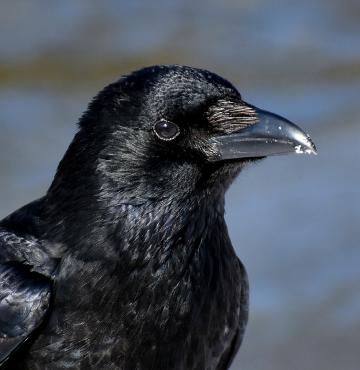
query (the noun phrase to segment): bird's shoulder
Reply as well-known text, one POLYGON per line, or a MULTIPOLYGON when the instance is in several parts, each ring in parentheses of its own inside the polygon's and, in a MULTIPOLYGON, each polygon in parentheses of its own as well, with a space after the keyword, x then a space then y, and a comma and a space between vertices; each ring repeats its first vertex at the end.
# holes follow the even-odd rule
POLYGON ((51 243, 44 239, 41 234, 41 214, 44 198, 41 198, 24 206, 0 221, 0 263, 11 262, 19 262, 30 266, 38 272, 48 276, 52 275, 58 262, 52 251, 51 243))
POLYGON ((47 253, 39 234, 38 226, 39 220, 39 212, 42 200, 38 200, 16 211, 0 222, 0 365, 10 363, 14 354, 35 336, 37 330, 46 319, 46 315, 49 310, 52 285, 52 275, 56 268, 57 261, 47 253))

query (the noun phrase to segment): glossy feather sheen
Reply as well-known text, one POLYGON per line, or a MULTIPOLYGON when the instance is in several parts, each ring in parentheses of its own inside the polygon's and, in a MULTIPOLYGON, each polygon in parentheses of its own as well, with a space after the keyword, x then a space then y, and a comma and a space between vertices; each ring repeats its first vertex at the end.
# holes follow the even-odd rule
POLYGON ((31 270, 21 263, 11 262, 0 264, 0 355, 0 364, 8 359, 11 353, 19 347, 22 343, 26 341, 33 331, 40 326, 45 316, 50 304, 51 283, 49 279, 31 270))
POLYGON ((193 369, 224 370, 228 368, 241 343, 248 316, 248 287, 246 273, 231 245, 224 219, 224 192, 244 164, 204 165, 204 157, 212 150, 203 145, 201 134, 213 129, 210 123, 205 127, 209 106, 220 99, 240 99, 239 94, 228 82, 209 72, 177 66, 147 68, 125 78, 102 91, 81 119, 80 129, 59 167, 53 183, 45 197, 24 207, 0 223, 0 319, 0 357, 10 369, 111 369, 138 370, 193 369), (179 125, 181 134, 171 143, 159 141, 151 127, 162 117, 179 125), (30 341, 19 356, 17 350, 26 340, 30 341))

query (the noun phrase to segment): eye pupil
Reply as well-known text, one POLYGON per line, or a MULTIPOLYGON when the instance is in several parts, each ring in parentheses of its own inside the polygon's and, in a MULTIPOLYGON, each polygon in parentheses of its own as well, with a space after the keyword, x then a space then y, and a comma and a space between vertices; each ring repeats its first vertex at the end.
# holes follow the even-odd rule
POLYGON ((161 120, 154 125, 154 131, 158 138, 162 139, 163 140, 172 140, 176 138, 179 134, 180 132, 179 128, 175 123, 164 120, 161 120))

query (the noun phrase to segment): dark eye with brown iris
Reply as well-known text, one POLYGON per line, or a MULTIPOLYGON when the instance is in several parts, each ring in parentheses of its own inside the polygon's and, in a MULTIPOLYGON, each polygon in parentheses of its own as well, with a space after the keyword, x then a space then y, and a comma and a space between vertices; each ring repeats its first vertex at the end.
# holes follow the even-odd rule
POLYGON ((157 137, 162 140, 169 141, 174 139, 180 134, 180 130, 178 126, 174 123, 166 120, 160 120, 160 121, 156 123, 153 127, 153 129, 157 137))

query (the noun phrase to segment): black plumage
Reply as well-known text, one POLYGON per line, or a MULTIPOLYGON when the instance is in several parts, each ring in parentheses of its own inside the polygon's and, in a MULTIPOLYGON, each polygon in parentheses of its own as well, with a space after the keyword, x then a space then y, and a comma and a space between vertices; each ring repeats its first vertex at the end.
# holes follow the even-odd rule
POLYGON ((15 212, 0 223, 0 361, 9 369, 158 369, 198 369, 221 370, 228 368, 242 341, 248 314, 248 286, 246 273, 231 244, 224 219, 224 195, 227 188, 246 163, 264 156, 263 152, 234 156, 234 145, 226 141, 260 123, 257 109, 243 102, 239 93, 229 82, 207 71, 181 66, 155 66, 138 71, 111 84, 98 94, 80 120, 79 130, 59 166, 53 182, 45 196, 15 212))

